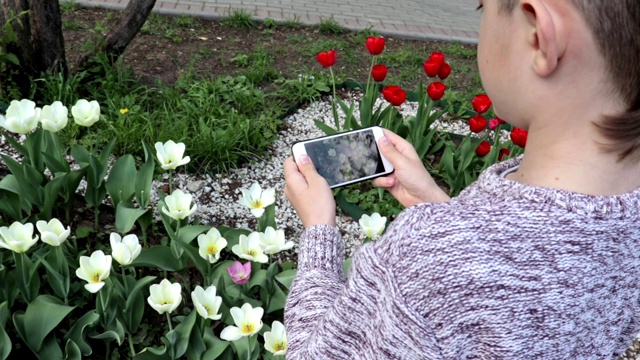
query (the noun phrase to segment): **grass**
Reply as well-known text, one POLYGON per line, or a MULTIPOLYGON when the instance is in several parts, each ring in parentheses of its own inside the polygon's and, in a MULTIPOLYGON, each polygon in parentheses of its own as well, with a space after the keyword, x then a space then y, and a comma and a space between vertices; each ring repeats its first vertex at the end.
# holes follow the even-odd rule
MULTIPOLYGON (((211 26, 202 20, 187 16, 164 16, 152 13, 141 30, 142 35, 168 40, 173 44, 192 44, 189 51, 179 55, 190 59, 183 61, 176 52, 159 45, 153 48, 167 50, 165 57, 179 68, 180 77, 174 86, 144 84, 121 65, 114 72, 99 61, 95 65, 104 67, 106 76, 88 83, 81 76, 63 80, 50 74, 40 79, 43 102, 59 100, 70 106, 80 97, 96 99, 103 105, 105 121, 89 134, 71 131, 65 136, 68 142, 105 143, 115 136, 118 141, 117 150, 120 154, 139 152, 141 141, 152 144, 157 141, 184 141, 193 160, 193 169, 199 166, 212 171, 223 171, 253 159, 275 140, 280 118, 293 104, 317 100, 330 90, 331 79, 327 70, 320 67, 314 59, 318 52, 334 49, 338 52, 338 63, 333 68, 337 82, 353 79, 366 82, 371 59, 364 46, 366 37, 379 35, 370 28, 356 32, 344 30, 330 17, 314 28, 303 27, 297 17, 281 23, 269 18, 257 23, 246 10, 237 10, 219 22, 224 34, 215 31, 205 34, 211 41, 195 40, 211 26), (213 78, 201 74, 212 66, 225 68, 225 72, 213 78), (128 112, 122 115, 119 110, 127 108, 128 112)), ((388 65, 389 73, 385 83, 399 85, 410 91, 426 80, 421 65, 432 51, 443 51, 455 71, 445 82, 448 89, 444 98, 450 103, 469 107, 470 98, 482 91, 475 61, 476 47, 456 43, 404 41, 388 38, 385 50, 376 61, 388 65)), ((102 19, 113 17, 114 12, 86 23, 69 16, 64 21, 66 29, 100 33, 108 31, 108 22, 102 19)), ((77 10, 69 4, 61 3, 61 7, 69 14, 77 10)), ((93 46, 91 40, 83 39, 74 46, 93 46)))
POLYGON ((247 29, 255 27, 256 23, 252 19, 252 15, 247 11, 243 9, 237 9, 233 10, 230 16, 222 21, 229 26, 242 29, 247 29))

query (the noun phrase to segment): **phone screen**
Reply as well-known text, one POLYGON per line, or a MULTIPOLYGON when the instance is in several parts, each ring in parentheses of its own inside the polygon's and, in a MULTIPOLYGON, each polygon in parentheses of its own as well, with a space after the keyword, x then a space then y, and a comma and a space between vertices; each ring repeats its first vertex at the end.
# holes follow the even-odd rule
POLYGON ((373 132, 369 129, 364 131, 349 133, 341 136, 324 138, 309 142, 304 143, 305 149, 307 154, 315 165, 318 173, 326 179, 330 186, 333 186, 363 178, 374 177, 375 175, 384 173, 385 169, 379 152, 373 132))

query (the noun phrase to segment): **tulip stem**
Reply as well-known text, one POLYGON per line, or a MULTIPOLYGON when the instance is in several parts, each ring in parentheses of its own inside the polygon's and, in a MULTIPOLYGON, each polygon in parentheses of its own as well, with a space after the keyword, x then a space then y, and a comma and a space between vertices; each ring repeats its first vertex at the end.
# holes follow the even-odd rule
POLYGON ((125 298, 129 296, 129 293, 127 281, 125 273, 125 267, 121 265, 122 279, 124 285, 125 291, 125 298))
POLYGON ((329 67, 330 72, 332 81, 333 91, 332 108, 334 116, 334 123, 336 127, 336 130, 339 131, 339 120, 337 117, 336 102, 337 96, 335 80, 335 77, 331 67, 329 67))
POLYGON ((172 193, 173 183, 173 170, 169 170, 169 195, 173 194, 172 193))
POLYGON ((127 332, 129 345, 130 350, 131 354, 131 357, 134 358, 136 353, 135 352, 134 346, 133 343, 133 338, 130 332, 127 332))
POLYGON ((170 315, 167 311, 165 314, 166 314, 167 322, 168 322, 169 332, 173 331, 172 323, 170 315))

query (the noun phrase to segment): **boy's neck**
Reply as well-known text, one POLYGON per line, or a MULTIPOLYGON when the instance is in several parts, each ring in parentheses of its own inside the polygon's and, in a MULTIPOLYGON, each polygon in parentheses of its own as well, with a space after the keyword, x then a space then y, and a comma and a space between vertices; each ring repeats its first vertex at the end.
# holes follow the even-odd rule
POLYGON ((507 179, 536 186, 554 188, 592 195, 618 195, 630 192, 640 187, 640 164, 629 160, 617 161, 617 153, 610 153, 604 152, 588 132, 581 133, 560 131, 551 127, 540 129, 530 128, 525 154, 517 171, 507 175, 507 179))

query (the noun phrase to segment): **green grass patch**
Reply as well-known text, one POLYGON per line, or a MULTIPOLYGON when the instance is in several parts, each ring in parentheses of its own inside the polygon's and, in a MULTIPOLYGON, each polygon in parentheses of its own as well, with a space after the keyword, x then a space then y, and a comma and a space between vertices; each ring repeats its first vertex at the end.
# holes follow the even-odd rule
POLYGON ((231 15, 223 20, 223 23, 228 26, 236 28, 241 28, 245 29, 254 28, 256 25, 252 18, 252 15, 247 11, 243 9, 235 9, 231 14, 231 15))
POLYGON ((331 18, 327 19, 323 19, 318 26, 319 32, 325 35, 338 35, 344 33, 344 31, 343 27, 339 24, 331 17, 331 18))

